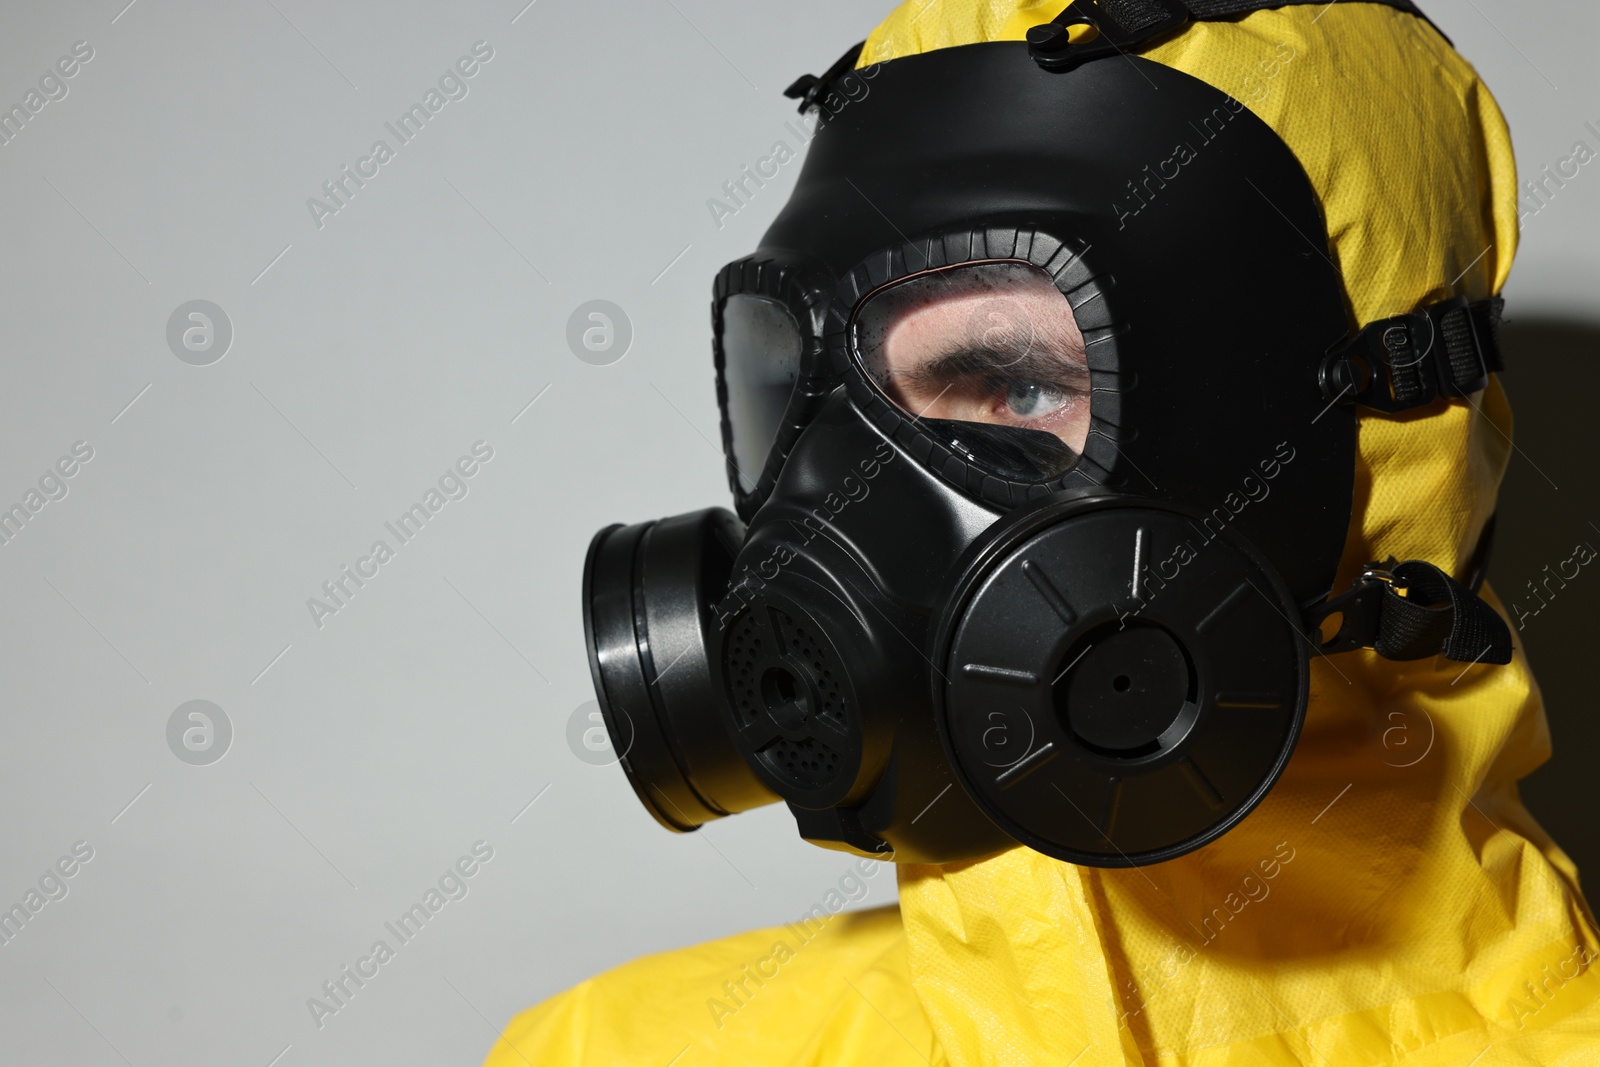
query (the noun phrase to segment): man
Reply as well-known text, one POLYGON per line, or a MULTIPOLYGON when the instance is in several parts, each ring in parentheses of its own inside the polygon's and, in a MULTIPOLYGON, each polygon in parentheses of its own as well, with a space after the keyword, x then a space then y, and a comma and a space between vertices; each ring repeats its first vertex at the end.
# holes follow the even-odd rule
MULTIPOLYGON (((1116 34, 1057 15, 1061 1, 910 0, 871 34, 855 65, 882 78, 814 141, 808 174, 773 231, 795 247, 851 211, 853 234, 875 217, 931 258, 918 218, 980 185, 1018 226, 1037 215, 1030 190, 1052 181, 1091 234, 1065 260, 1118 256, 1119 242, 1149 242, 1089 290, 1008 235, 1005 255, 964 251, 953 265, 870 256, 875 237, 827 262, 830 278, 861 277, 830 325, 855 410, 871 408, 887 442, 933 442, 883 454, 1003 513, 1006 484, 1111 484, 1121 458, 1193 473, 1124 483, 1246 532, 1285 573, 1281 614, 1303 608, 1293 535, 1275 549, 1266 515, 1318 457, 1304 442, 1346 417, 1354 440, 1329 570, 1379 594, 1395 575, 1367 564, 1390 557, 1431 562, 1456 611, 1451 637, 1423 648, 1389 632, 1325 641, 1311 658, 1303 729, 1283 728, 1284 761, 1264 763, 1236 803, 1205 766, 1188 766, 1193 789, 1133 828, 1137 804, 1075 813, 1063 804, 1039 830, 1005 779, 1046 751, 1030 735, 1016 758, 997 759, 994 793, 965 764, 924 822, 875 815, 871 800, 821 798, 828 770, 748 759, 756 777, 674 794, 659 782, 633 782, 659 819, 680 829, 784 795, 809 838, 899 860, 899 906, 765 930, 640 960, 586 982, 512 1020, 489 1064, 1075 1064, 1573 1065, 1600 1062, 1600 940, 1571 863, 1519 803, 1515 782, 1549 756, 1543 709, 1526 664, 1491 618, 1466 628, 1488 523, 1509 451, 1510 413, 1497 379, 1465 375, 1411 403, 1404 375, 1446 347, 1447 307, 1485 307, 1508 275, 1516 240, 1516 184, 1508 131, 1488 91, 1446 40, 1405 3, 1304 4, 1194 21, 1121 44, 1073 71, 1051 58, 1116 34), (964 79, 986 53, 1066 73, 1086 86, 1149 80, 1151 96, 1060 92, 1097 112, 1084 130, 1126 118, 1129 139, 1188 84, 1143 63, 1157 64, 1217 89, 1219 103, 1144 168, 1114 175, 1117 199, 1071 198, 1097 180, 1091 158, 1075 172, 1052 172, 1043 111, 1038 146, 936 167, 904 145, 856 146, 857 165, 828 155, 883 103, 892 72, 945 56, 964 79), (1379 345, 1356 371, 1321 362, 1325 401, 1288 398, 1318 367, 1273 383, 1229 379, 1234 355, 1268 376, 1282 356, 1278 327, 1251 328, 1250 305, 1279 274, 1314 280, 1327 264, 1337 295, 1301 314, 1379 345), (1217 474, 1222 511, 1192 487, 1210 476, 1203 458, 1290 402, 1310 404, 1256 471, 1217 474), (1294 182, 1244 165, 1233 138, 1255 138, 1254 115, 1303 167, 1316 207, 1302 211, 1294 182), (1272 264, 1244 262, 1220 229, 1204 244, 1160 246, 1208 210, 1250 216, 1235 242, 1272 241, 1272 264), (1164 345, 1135 374, 1096 355, 1166 330, 1164 345), (1411 347, 1396 318, 1429 310, 1441 333, 1411 347), (956 826, 963 795, 1007 836, 956 826), (870 177, 904 170, 904 197, 878 195, 870 177), (1177 320, 1187 277, 1213 295, 1177 320), (1138 287, 1145 268, 1172 272, 1163 293, 1138 287), (708 813, 683 812, 671 796, 701 797, 708 813), (1161 394, 1165 378, 1187 377, 1186 393, 1161 394)), ((821 446, 792 415, 801 344, 781 356, 768 330, 761 373, 733 367, 748 312, 718 304, 727 391, 746 375, 765 383, 778 415, 730 411, 737 493, 755 541, 757 505, 789 491, 775 475, 821 446)), ((1129 725, 1138 715, 1081 719, 1087 696, 1069 694, 1057 707, 1066 726, 1029 718, 1126 769, 1108 779, 1112 798, 1182 732, 1228 716, 1129 725)), ((1191 635, 1207 626, 1156 625, 1186 579, 1221 553, 1200 543, 1194 558, 1138 556, 1114 629, 1191 635)), ((794 738, 830 691, 769 666, 749 688, 794 738)), ((1215 702, 1265 732, 1290 702, 1270 694, 1215 702)), ((983 98, 993 85, 974 73, 958 92, 982 99, 997 128, 1038 100, 983 98)), ((737 619, 811 549, 798 546, 723 614, 737 619)), ((1107 671, 1102 703, 1144 685, 1138 673, 1107 671)), ((1300 507, 1301 555, 1313 555, 1317 514, 1300 507)), ((961 764, 959 722, 951 717, 941 749, 961 764)), ((1427 603, 1417 581, 1392 600, 1427 603)), ((1337 587, 1324 573, 1305 585, 1324 596, 1337 587)), ((869 505, 824 516, 832 529, 869 505)))

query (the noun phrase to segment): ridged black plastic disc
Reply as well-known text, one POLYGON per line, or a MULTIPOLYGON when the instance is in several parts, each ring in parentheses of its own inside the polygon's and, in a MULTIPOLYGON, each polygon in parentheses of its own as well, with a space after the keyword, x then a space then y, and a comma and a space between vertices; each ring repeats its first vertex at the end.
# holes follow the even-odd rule
POLYGON ((942 697, 939 726, 951 759, 976 802, 1013 837, 1039 851, 1074 863, 1114 867, 1159 862, 1198 848, 1243 819, 1277 779, 1298 737, 1308 698, 1307 644, 1292 621, 1300 616, 1281 581, 1255 550, 1218 521, 1164 506, 1104 499, 1055 504, 1014 526, 974 560, 958 586, 939 642, 942 697))

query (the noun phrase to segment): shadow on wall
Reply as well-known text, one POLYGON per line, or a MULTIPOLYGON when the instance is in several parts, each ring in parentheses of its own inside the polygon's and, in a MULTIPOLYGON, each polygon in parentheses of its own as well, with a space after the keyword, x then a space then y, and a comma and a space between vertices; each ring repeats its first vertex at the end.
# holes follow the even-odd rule
POLYGON ((1600 546, 1600 494, 1596 493, 1597 408, 1600 404, 1600 323, 1544 318, 1507 321, 1500 332, 1507 370, 1501 375, 1513 407, 1516 445, 1499 497, 1499 517, 1489 578, 1511 617, 1515 639, 1524 647, 1543 692, 1555 750, 1551 761, 1524 780, 1520 791, 1528 808, 1576 862, 1591 900, 1600 889, 1600 820, 1596 820, 1600 725, 1596 704, 1600 617, 1592 606, 1600 599, 1600 558, 1584 566, 1574 549, 1600 546))

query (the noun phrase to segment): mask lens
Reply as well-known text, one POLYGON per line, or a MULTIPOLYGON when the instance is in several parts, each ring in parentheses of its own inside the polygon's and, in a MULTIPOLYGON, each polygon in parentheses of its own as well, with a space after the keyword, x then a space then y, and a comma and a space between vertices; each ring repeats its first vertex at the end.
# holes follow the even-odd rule
POLYGON ((1083 448, 1089 424, 1090 380, 1083 340, 1067 300, 1044 271, 1029 264, 1009 261, 967 264, 924 273, 876 291, 859 305, 852 320, 852 349, 861 368, 882 393, 957 453, 997 475, 1020 481, 1043 481, 1057 478, 1074 464, 1083 448))
POLYGON ((803 339, 795 318, 782 303, 769 298, 737 293, 726 299, 722 307, 723 378, 727 397, 727 416, 731 432, 733 458, 745 493, 754 490, 784 415, 797 378, 803 339))

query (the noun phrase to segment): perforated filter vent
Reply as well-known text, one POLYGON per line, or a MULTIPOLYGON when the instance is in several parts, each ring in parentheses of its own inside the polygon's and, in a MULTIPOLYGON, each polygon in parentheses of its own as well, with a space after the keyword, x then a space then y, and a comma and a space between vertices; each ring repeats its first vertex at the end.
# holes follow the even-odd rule
POLYGON ((758 660, 762 657, 765 643, 753 612, 746 612, 734 625, 727 647, 725 661, 730 700, 740 726, 745 727, 752 723, 763 710, 757 686, 759 675, 757 668, 758 660))
POLYGON ((824 651, 805 626, 796 623, 785 613, 773 611, 783 629, 789 636, 789 648, 794 657, 811 668, 812 678, 821 698, 820 713, 841 730, 845 725, 844 696, 824 651))
POLYGON ((778 780, 807 791, 831 785, 844 768, 850 744, 847 699, 841 681, 843 670, 828 645, 816 635, 813 627, 778 608, 762 604, 747 611, 734 623, 724 653, 726 684, 736 723, 758 758, 778 780), (762 681, 772 675, 792 679, 793 701, 778 701, 762 681))

